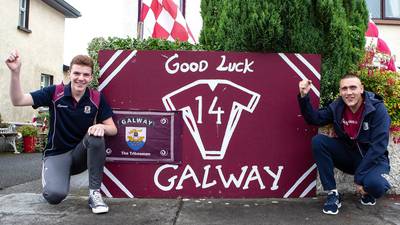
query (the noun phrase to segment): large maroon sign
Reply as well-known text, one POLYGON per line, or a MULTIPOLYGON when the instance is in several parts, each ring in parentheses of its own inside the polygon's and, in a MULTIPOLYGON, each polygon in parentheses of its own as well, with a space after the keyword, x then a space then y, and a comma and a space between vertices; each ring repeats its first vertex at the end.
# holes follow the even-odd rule
MULTIPOLYGON (((180 164, 164 162, 146 163, 121 160, 117 162, 109 160, 106 164, 102 190, 108 197, 141 197, 164 198, 187 197, 243 198, 266 197, 303 197, 315 195, 316 177, 316 168, 311 152, 311 137, 316 134, 316 128, 306 125, 300 113, 296 98, 298 91, 298 82, 303 79, 313 80, 312 95, 312 103, 317 107, 319 97, 320 59, 318 55, 306 54, 275 54, 193 51, 100 51, 99 58, 101 73, 99 88, 105 95, 107 100, 115 111, 153 110, 158 111, 181 111, 183 123, 182 136, 182 156, 180 164)), ((127 142, 121 141, 120 146, 126 146, 127 142)))

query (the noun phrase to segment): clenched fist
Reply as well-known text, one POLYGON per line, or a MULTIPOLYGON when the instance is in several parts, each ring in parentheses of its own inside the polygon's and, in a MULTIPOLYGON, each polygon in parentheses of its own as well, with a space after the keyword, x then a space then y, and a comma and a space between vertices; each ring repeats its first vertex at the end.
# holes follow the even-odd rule
POLYGON ((20 57, 17 51, 16 50, 11 53, 10 54, 5 61, 5 62, 10 70, 12 71, 10 72, 15 72, 19 73, 21 65, 21 62, 20 57))
POLYGON ((303 97, 307 95, 311 88, 312 82, 311 80, 303 80, 299 82, 299 90, 301 97, 303 97))

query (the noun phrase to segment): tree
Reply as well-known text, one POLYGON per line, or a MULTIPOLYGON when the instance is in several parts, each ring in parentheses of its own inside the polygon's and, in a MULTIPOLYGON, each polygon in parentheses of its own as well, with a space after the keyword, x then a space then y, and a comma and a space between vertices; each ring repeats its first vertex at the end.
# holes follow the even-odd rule
POLYGON ((322 60, 321 102, 326 104, 337 96, 339 79, 350 71, 355 70, 364 53, 364 34, 367 27, 368 13, 364 0, 267 0, 202 0, 203 29, 200 38, 200 43, 208 49, 233 51, 282 52, 295 52, 321 54, 322 60))
POLYGON ((219 44, 215 41, 216 25, 217 22, 219 17, 219 13, 221 12, 223 0, 202 0, 201 3, 201 15, 203 19, 203 23, 208 24, 208 26, 202 28, 202 34, 199 41, 202 43, 207 43, 207 45, 211 49, 218 49, 219 44))

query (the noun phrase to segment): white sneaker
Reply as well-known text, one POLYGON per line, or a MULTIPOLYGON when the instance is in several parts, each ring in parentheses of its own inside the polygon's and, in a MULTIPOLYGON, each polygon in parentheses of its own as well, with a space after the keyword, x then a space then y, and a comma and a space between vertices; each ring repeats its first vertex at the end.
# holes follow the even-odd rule
POLYGON ((109 211, 109 207, 107 205, 103 200, 100 191, 96 190, 90 193, 88 202, 89 206, 92 210, 93 213, 98 214, 102 213, 106 213, 109 211))

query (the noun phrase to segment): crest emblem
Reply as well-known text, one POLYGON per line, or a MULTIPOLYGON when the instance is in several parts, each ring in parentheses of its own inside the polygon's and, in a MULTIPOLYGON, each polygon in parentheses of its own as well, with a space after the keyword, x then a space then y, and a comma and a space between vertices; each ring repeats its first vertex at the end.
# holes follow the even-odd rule
POLYGON ((84 113, 89 114, 91 113, 91 107, 89 106, 85 106, 84 109, 84 113))
POLYGON ((130 149, 137 151, 142 148, 145 144, 146 140, 146 127, 126 127, 125 130, 125 138, 126 142, 130 149))
POLYGON ((363 130, 369 130, 369 126, 368 122, 364 122, 363 125, 363 130))

